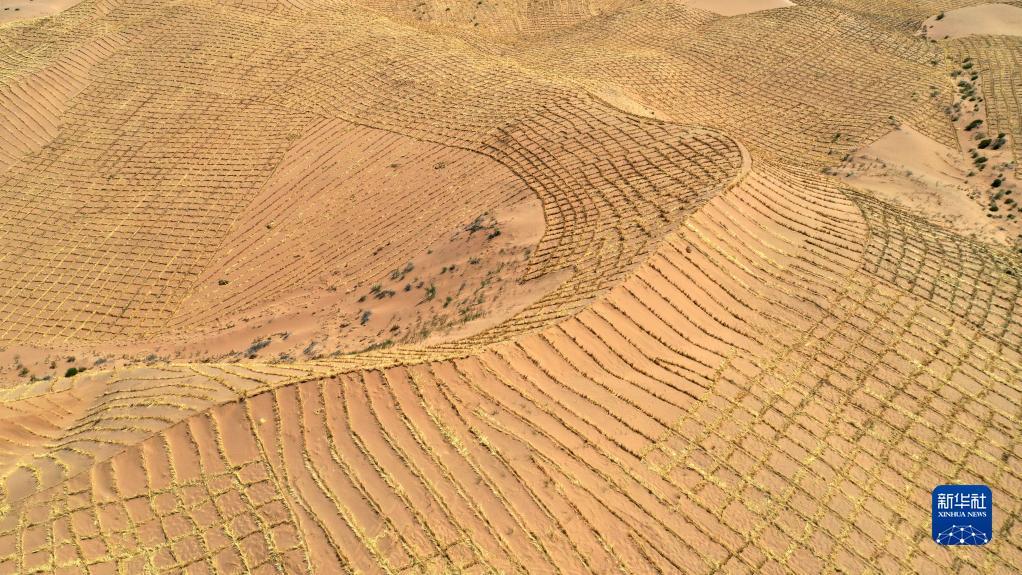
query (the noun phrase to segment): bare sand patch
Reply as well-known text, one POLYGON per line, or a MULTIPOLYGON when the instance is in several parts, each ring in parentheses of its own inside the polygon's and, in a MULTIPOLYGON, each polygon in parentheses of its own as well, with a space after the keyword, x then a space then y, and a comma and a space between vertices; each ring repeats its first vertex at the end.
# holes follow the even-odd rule
MULTIPOLYGON (((160 353, 175 358, 245 359, 249 358, 310 359, 416 342, 438 343, 472 335, 506 320, 559 286, 568 274, 555 273, 520 282, 530 254, 544 232, 542 204, 536 197, 526 197, 512 204, 486 212, 484 216, 457 223, 435 242, 421 244, 398 266, 361 281, 344 271, 314 276, 271 301, 223 317, 224 323, 204 336, 164 343, 160 353), (482 221, 482 229, 472 229, 482 221)), ((312 272, 314 268, 305 267, 301 273, 312 272)))
POLYGON ((258 355, 315 355, 418 340, 451 327, 486 317, 488 326, 549 291, 517 284, 532 251, 545 230, 542 202, 505 167, 483 156, 329 119, 316 125, 292 148, 273 177, 235 225, 224 246, 176 315, 173 331, 202 332, 205 338, 189 337, 185 350, 215 354, 237 352, 245 356, 255 342, 271 340, 258 355))
POLYGON ((690 6, 708 11, 725 16, 732 16, 772 9, 786 7, 794 5, 790 0, 688 0, 685 4, 690 6))
POLYGON ((976 177, 963 153, 938 143, 908 126, 901 126, 869 145, 852 154, 843 168, 842 177, 850 184, 873 192, 883 199, 894 202, 962 234, 1002 242, 1008 239, 1003 227, 991 221, 983 207, 977 200, 976 177))
POLYGON ((1004 4, 986 4, 948 11, 928 18, 923 24, 927 37, 935 39, 956 38, 973 35, 999 35, 1018 36, 1022 35, 1022 7, 1004 4))
POLYGON ((614 107, 633 115, 659 120, 670 121, 670 117, 664 113, 655 109, 648 105, 639 101, 633 93, 625 88, 611 84, 606 84, 593 91, 593 95, 614 107))
POLYGON ((17 21, 50 16, 63 11, 81 2, 81 0, 17 0, 12 2, 4 2, 0 9, 0 24, 17 21))

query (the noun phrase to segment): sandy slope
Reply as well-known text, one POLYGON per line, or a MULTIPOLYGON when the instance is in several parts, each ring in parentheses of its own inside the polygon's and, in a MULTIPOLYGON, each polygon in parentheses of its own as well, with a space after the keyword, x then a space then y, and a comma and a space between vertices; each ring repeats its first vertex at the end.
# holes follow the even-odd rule
MULTIPOLYGON (((868 146, 856 151, 853 156, 841 169, 846 181, 855 186, 875 192, 884 199, 903 206, 962 234, 1004 242, 1011 238, 1006 230, 988 217, 986 207, 978 198, 969 176, 975 170, 966 154, 942 145, 908 127, 900 127, 868 146)), ((974 178, 979 186, 985 183, 982 179, 974 178)))
POLYGON ((1005 35, 1018 36, 1022 35, 1022 7, 1003 3, 992 3, 975 6, 970 6, 948 11, 939 19, 935 15, 924 22, 927 36, 935 39, 956 38, 973 35, 1005 35))
MULTIPOLYGON (((870 235, 860 207, 819 177, 787 183, 783 172, 766 167, 711 203, 664 243, 636 275, 587 311, 543 332, 467 357, 318 376, 297 366, 226 365, 127 370, 104 382, 88 376, 76 385, 76 402, 61 399, 67 388, 8 394, 5 404, 22 415, 20 433, 62 435, 63 445, 44 448, 32 461, 36 479, 18 469, 4 485, 13 509, 0 519, 0 534, 54 529, 57 544, 26 537, 23 549, 7 548, 19 568, 41 567, 62 542, 58 564, 114 562, 88 546, 97 529, 49 511, 71 508, 107 529, 104 549, 126 571, 206 563, 213 569, 389 572, 423 565, 426 571, 633 571, 678 570, 711 572, 720 561, 738 568, 781 568, 777 557, 741 558, 744 548, 769 549, 784 533, 775 516, 804 525, 820 516, 840 526, 839 506, 851 509, 880 528, 928 521, 929 475, 945 473, 943 460, 923 458, 906 471, 902 459, 929 444, 903 430, 913 400, 929 406, 943 401, 937 391, 889 389, 891 380, 939 381, 934 363, 966 358, 959 375, 990 374, 988 396, 959 400, 964 409, 988 412, 995 425, 1013 434, 1011 373, 1019 355, 995 356, 994 324, 975 324, 970 305, 960 317, 874 278, 862 265, 899 272, 854 239, 870 235), (829 483, 865 490, 870 484, 842 453, 873 453, 880 444, 894 457, 871 457, 871 470, 886 486, 865 504, 829 483), (881 362, 882 369, 845 372, 832 363, 836 355, 881 362), (67 419, 42 423, 36 415, 54 402, 66 407, 67 419), (877 340, 846 336, 864 323, 877 326, 877 340), (942 342, 919 342, 944 324, 956 327, 942 342), (137 422, 129 434, 104 432, 127 417, 137 422), (105 383, 103 401, 87 393, 105 383), (792 288, 812 285, 810 298, 792 288), (876 434, 855 433, 860 425, 876 434)), ((893 554, 884 549, 875 560, 889 569, 938 570, 952 555, 893 554)), ((829 559, 799 545, 793 572, 824 570, 829 559)), ((1012 478, 1010 444, 995 440, 987 451, 997 468, 1012 478)), ((848 552, 866 543, 843 543, 820 524, 817 538, 848 552)), ((978 422, 955 431, 965 444, 986 435, 978 422)), ((909 241, 932 240, 936 229, 916 222, 909 241)), ((965 272, 962 280, 1001 281, 1003 272, 991 278, 965 272)), ((865 558, 849 554, 840 564, 866 567, 865 558)), ((0 427, 0 437, 19 442, 18 436, 0 427)), ((941 295, 969 298, 950 286, 941 295)))
MULTIPOLYGON (((170 322, 171 329, 192 340, 200 333, 226 332, 216 337, 233 341, 228 349, 242 351, 254 340, 287 331, 307 343, 315 339, 326 352, 357 349, 388 339, 400 341, 421 338, 421 329, 438 329, 442 310, 433 306, 457 295, 459 301, 447 309, 506 319, 505 299, 494 299, 499 288, 518 285, 530 253, 544 233, 542 205, 512 172, 487 157, 333 120, 312 125, 282 159, 274 175, 236 220, 218 252, 170 322), (489 290, 475 294, 487 304, 470 306, 461 299, 478 290, 485 277, 489 290), (510 226, 512 212, 530 224, 510 226), (371 315, 364 325, 359 319, 367 310, 371 315), (469 229, 477 219, 480 230, 469 229), (339 323, 348 325, 337 334, 339 323)), ((537 299, 545 293, 529 284, 522 288, 537 299)), ((219 344, 208 350, 216 354, 230 351, 219 344)))

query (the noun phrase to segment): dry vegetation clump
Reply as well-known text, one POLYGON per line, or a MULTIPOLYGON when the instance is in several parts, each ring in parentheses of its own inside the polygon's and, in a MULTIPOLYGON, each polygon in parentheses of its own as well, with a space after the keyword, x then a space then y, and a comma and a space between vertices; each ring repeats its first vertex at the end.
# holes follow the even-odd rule
POLYGON ((421 573, 1016 572, 1021 570, 1022 245, 1017 244, 1020 48, 1017 36, 925 37, 923 23, 979 0, 812 0, 733 3, 727 16, 678 2, 614 0, 548 3, 369 0, 347 3, 259 0, 85 0, 54 17, 0 27, 0 573, 421 573), (948 550, 930 542, 930 491, 940 483, 987 484, 995 492, 994 539, 981 549, 948 550), (906 182, 938 189, 947 203, 932 209, 886 193, 906 182), (944 208, 967 205, 980 211, 981 225, 964 226, 944 208))

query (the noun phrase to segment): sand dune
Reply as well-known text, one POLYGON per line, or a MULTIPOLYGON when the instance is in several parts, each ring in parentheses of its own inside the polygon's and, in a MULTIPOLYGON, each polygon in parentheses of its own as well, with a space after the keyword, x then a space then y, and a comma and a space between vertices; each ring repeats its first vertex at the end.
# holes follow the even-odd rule
POLYGON ((1016 202, 1022 124, 1018 36, 922 37, 923 20, 942 11, 951 24, 972 1, 576 2, 85 0, 61 15, 0 28, 0 573, 626 573, 1019 572, 1022 468, 1022 208, 1016 202), (992 540, 982 548, 942 547, 931 541, 931 490, 944 483, 989 485, 995 498, 992 540))

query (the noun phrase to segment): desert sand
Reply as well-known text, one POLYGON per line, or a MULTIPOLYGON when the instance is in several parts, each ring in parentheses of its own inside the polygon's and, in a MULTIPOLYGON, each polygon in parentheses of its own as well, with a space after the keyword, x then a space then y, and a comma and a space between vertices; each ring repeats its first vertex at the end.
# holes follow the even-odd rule
POLYGON ((733 16, 794 5, 791 0, 686 0, 685 4, 692 7, 701 9, 725 16, 733 16))
POLYGON ((1022 209, 1018 184, 1022 134, 1022 35, 933 32, 981 1, 567 1, 547 3, 419 0, 84 0, 69 10, 0 27, 0 575, 38 573, 883 573, 1022 572, 1022 209), (992 541, 982 547, 941 547, 931 540, 931 490, 939 484, 985 484, 995 495, 992 541))
POLYGON ((5 0, 0 6, 0 24, 49 16, 59 13, 81 2, 81 0, 5 0))
MULTIPOLYGON (((1010 241, 1018 226, 1004 224, 990 218, 983 193, 987 188, 987 179, 975 173, 975 167, 966 153, 940 144, 907 126, 900 127, 869 145, 856 151, 841 169, 845 180, 856 187, 874 192, 886 200, 905 207, 962 234, 1001 243, 1010 241)), ((1014 192, 1017 188, 1014 178, 1004 178, 1004 182, 997 190, 1014 192)))
POLYGON ((924 26, 929 37, 938 39, 955 38, 974 35, 999 35, 1018 36, 1022 35, 1022 6, 1005 3, 990 3, 964 7, 944 12, 925 21, 924 26))

